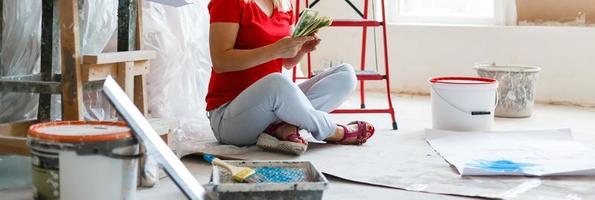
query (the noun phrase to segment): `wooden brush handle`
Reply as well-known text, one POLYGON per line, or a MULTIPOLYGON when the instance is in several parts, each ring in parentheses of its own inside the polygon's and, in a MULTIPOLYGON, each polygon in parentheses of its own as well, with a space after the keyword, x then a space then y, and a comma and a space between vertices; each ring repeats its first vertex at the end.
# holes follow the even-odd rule
POLYGON ((216 158, 214 159, 213 159, 212 163, 221 167, 225 168, 231 172, 232 172, 232 174, 236 173, 238 168, 238 167, 233 166, 217 158, 216 158))
POLYGON ((212 164, 225 168, 233 174, 234 174, 242 170, 242 168, 231 165, 210 154, 204 154, 203 157, 206 161, 212 164))

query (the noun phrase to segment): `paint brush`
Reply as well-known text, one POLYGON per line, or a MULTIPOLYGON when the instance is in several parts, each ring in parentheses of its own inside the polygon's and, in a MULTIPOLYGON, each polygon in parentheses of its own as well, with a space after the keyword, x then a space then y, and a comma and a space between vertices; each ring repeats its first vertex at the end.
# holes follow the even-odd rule
POLYGON ((239 167, 231 165, 209 154, 204 154, 203 157, 206 161, 212 164, 225 168, 230 171, 234 180, 238 182, 251 183, 259 183, 266 182, 266 179, 260 175, 256 173, 256 171, 248 167, 239 167))

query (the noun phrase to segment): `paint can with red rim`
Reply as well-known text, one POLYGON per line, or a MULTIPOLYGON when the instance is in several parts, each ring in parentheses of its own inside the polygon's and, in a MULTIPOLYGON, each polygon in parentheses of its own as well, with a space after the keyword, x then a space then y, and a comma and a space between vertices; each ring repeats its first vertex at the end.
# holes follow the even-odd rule
POLYGON ((436 77, 429 80, 431 88, 432 118, 432 127, 436 129, 456 131, 482 131, 491 130, 494 122, 494 113, 498 100, 497 96, 498 81, 489 78, 471 77, 436 77))
POLYGON ((31 150, 32 158, 32 173, 34 199, 135 199, 136 192, 139 151, 138 141, 134 138, 129 128, 122 122, 61 121, 36 124, 30 127, 28 137, 28 144, 31 150))

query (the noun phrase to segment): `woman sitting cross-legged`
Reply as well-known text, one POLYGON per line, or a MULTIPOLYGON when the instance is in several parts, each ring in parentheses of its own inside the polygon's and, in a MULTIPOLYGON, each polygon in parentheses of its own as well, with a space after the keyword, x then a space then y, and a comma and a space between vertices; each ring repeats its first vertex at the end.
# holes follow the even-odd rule
POLYGON ((338 65, 298 85, 280 74, 282 67, 289 69, 297 64, 304 55, 314 50, 321 41, 316 34, 310 36, 295 38, 290 37, 294 16, 289 0, 212 0, 209 6, 211 16, 210 35, 210 47, 213 64, 213 70, 206 99, 210 122, 216 138, 220 143, 242 146, 256 144, 260 147, 268 150, 299 154, 305 152, 308 143, 299 134, 300 128, 309 131, 316 139, 338 144, 357 145, 365 143, 374 133, 374 127, 369 123, 357 121, 344 125, 335 124, 328 113, 341 105, 354 91, 357 81, 353 68, 347 64, 338 65))

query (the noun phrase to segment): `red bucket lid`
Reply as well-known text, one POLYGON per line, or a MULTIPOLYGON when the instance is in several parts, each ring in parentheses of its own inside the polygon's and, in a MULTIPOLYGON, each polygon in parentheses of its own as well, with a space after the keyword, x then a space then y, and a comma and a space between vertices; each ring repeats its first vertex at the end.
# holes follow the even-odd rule
POLYGON ((430 81, 432 83, 453 84, 492 84, 497 82, 495 79, 479 77, 434 77, 436 78, 431 78, 430 81))
POLYGON ((73 143, 74 142, 104 142, 124 139, 133 136, 130 130, 124 122, 87 121, 58 121, 56 122, 52 122, 42 123, 34 125, 29 128, 29 135, 30 137, 46 141, 61 142, 73 143))

